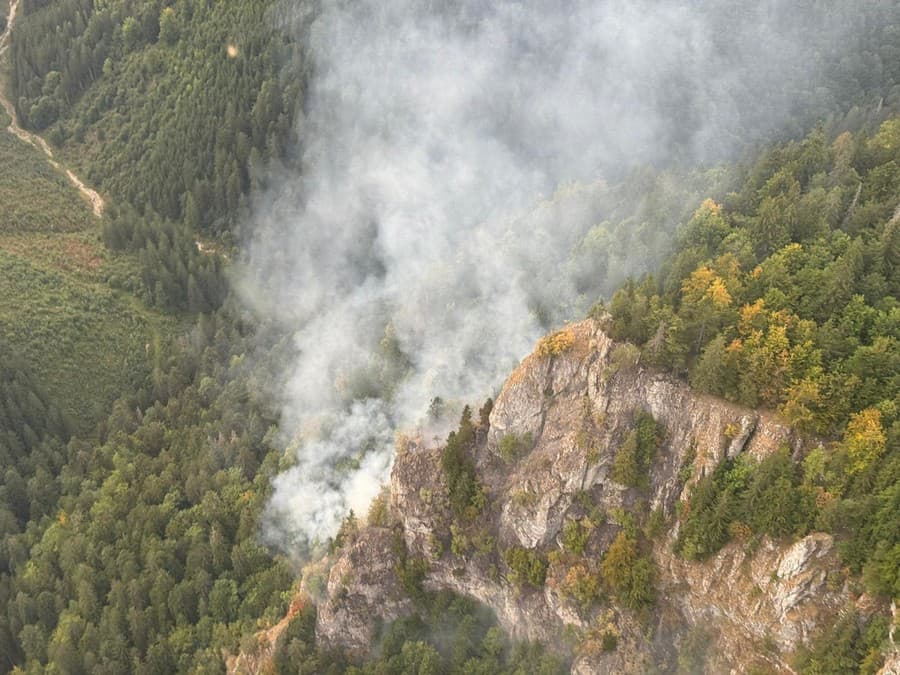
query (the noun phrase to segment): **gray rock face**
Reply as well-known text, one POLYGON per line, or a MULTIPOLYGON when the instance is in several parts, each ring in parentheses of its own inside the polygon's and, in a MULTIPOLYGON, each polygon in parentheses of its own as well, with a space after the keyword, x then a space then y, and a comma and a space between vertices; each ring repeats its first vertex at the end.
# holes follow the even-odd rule
POLYGON ((693 626, 715 626, 718 634, 719 653, 714 659, 723 669, 730 664, 747 662, 759 653, 763 644, 777 647, 778 656, 767 654, 767 659, 773 667, 787 668, 782 659, 808 640, 850 601, 850 594, 841 575, 831 536, 823 533, 814 533, 789 546, 778 545, 766 538, 752 555, 739 543, 728 544, 717 555, 702 563, 689 563, 673 555, 667 545, 656 546, 655 557, 660 569, 661 591, 667 599, 693 626))
POLYGON ((639 367, 615 371, 614 344, 593 320, 571 326, 575 341, 571 350, 551 358, 527 357, 506 384, 492 409, 488 448, 495 451, 506 434, 530 435, 537 440, 528 458, 514 468, 507 481, 507 490, 518 484, 532 485, 540 498, 528 511, 512 508, 504 513, 503 526, 519 531, 522 546, 546 545, 557 533, 566 510, 566 500, 581 490, 595 490, 605 509, 626 506, 625 488, 612 482, 609 475, 615 452, 630 429, 637 409, 649 412, 665 429, 666 436, 651 471, 650 506, 671 516, 686 487, 713 470, 725 457, 734 458, 743 451, 761 459, 784 445, 797 445, 789 428, 775 420, 774 415, 743 408, 712 397, 696 394, 681 380, 639 367), (690 479, 685 483, 678 478, 690 454, 694 456, 690 479), (585 446, 584 437, 589 437, 595 453, 593 463, 585 446))
POLYGON ((900 651, 895 650, 888 653, 883 667, 878 671, 878 675, 900 675, 900 651))
MULTIPOLYGON (((391 484, 392 510, 402 523, 408 554, 429 560, 428 587, 450 589, 488 604, 514 638, 539 640, 559 647, 564 630, 589 631, 604 621, 618 634, 619 647, 612 653, 575 651, 573 673, 642 672, 663 655, 671 656, 684 636, 694 628, 709 628, 714 643, 710 664, 715 672, 740 671, 761 658, 774 670, 788 670, 786 657, 851 600, 828 535, 814 533, 795 543, 764 541, 752 552, 733 542, 705 563, 687 562, 673 553, 677 524, 654 544, 658 597, 652 625, 641 624, 629 611, 614 605, 585 611, 561 594, 554 579, 566 573, 551 559, 546 587, 539 590, 514 586, 502 556, 495 553, 514 545, 561 553, 561 533, 567 519, 584 517, 587 502, 606 519, 591 531, 584 556, 598 562, 620 528, 613 515, 630 509, 642 499, 674 524, 677 503, 686 501, 692 485, 726 459, 745 453, 761 459, 784 445, 800 451, 798 439, 770 413, 751 410, 694 392, 681 380, 638 366, 617 367, 621 350, 592 319, 568 326, 566 348, 556 355, 529 355, 506 383, 493 408, 489 428, 473 459, 489 505, 468 534, 493 537, 493 553, 471 546, 457 555, 450 550, 452 517, 438 449, 412 444, 396 457, 391 484), (633 426, 636 410, 648 411, 665 430, 644 494, 616 483, 611 476, 614 456, 633 426), (509 434, 532 441, 532 447, 515 460, 501 458, 500 447, 509 434)), ((390 565, 370 553, 376 542, 368 543, 365 556, 356 543, 337 562, 328 583, 329 601, 319 615, 319 633, 328 640, 357 648, 365 647, 373 617, 391 618, 408 609, 392 587, 390 565)))
POLYGON ((376 619, 391 621, 409 613, 412 603, 406 596, 397 579, 395 567, 399 561, 396 554, 394 534, 390 530, 379 528, 364 528, 344 550, 330 571, 327 586, 327 600, 318 607, 316 631, 317 642, 326 646, 341 647, 351 652, 366 653, 375 639, 376 619))

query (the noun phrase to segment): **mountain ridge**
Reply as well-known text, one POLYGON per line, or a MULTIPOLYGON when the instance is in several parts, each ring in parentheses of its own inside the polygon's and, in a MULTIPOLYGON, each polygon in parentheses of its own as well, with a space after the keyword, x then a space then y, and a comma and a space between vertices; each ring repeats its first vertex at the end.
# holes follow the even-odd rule
POLYGON ((691 391, 685 382, 633 362, 617 365, 627 347, 611 340, 593 318, 565 328, 557 354, 539 348, 512 373, 490 412, 490 428, 478 427, 472 458, 486 505, 474 519, 453 515, 446 468, 439 470, 443 450, 411 442, 398 452, 391 480, 391 508, 403 534, 404 551, 390 553, 388 528, 363 528, 336 560, 329 577, 326 600, 320 606, 315 634, 324 644, 360 652, 378 640, 374 616, 388 622, 412 611, 413 605, 393 574, 411 559, 427 562, 423 583, 428 590, 450 590, 485 603, 515 640, 536 640, 573 655, 572 673, 635 672, 674 663, 683 643, 698 631, 709 631, 708 665, 715 672, 764 666, 779 672, 791 672, 789 658, 843 612, 855 611, 865 618, 887 610, 883 603, 860 591, 842 569, 831 535, 815 531, 793 541, 765 536, 730 543, 709 559, 690 562, 676 552, 682 515, 689 509, 693 487, 723 464, 744 455, 761 461, 787 446, 796 459, 821 441, 799 436, 770 412, 753 410, 691 391), (605 587, 604 564, 623 532, 647 529, 654 512, 663 516, 654 538, 639 532, 632 537, 653 561, 655 601, 637 605, 625 599, 626 589, 613 585, 584 602, 577 592, 577 576, 596 576, 605 587), (625 443, 638 409, 648 412, 664 431, 645 489, 623 485, 614 480, 617 453, 625 443), (544 563, 545 581, 538 585, 518 582, 512 550, 533 551, 544 563), (511 458, 500 450, 508 437, 533 438, 533 446, 511 458), (584 541, 573 547, 571 522, 586 530, 584 541), (603 649, 603 634, 613 635, 616 648, 603 649), (588 512, 599 508, 602 518, 588 512))

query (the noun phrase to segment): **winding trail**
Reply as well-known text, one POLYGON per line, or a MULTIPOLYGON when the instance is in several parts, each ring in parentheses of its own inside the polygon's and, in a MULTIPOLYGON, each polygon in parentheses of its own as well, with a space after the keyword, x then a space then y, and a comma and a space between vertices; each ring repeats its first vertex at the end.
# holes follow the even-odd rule
MULTIPOLYGON (((59 162, 54 159, 53 153, 49 145, 41 136, 32 133, 20 127, 17 118, 15 108, 5 94, 5 83, 0 78, 0 104, 11 120, 7 131, 43 152, 51 166, 64 173, 72 184, 90 204, 96 217, 102 217, 105 204, 101 196, 94 190, 86 185, 74 172, 61 166, 59 162)), ((9 11, 6 28, 0 36, 0 70, 7 65, 4 57, 9 47, 10 36, 14 25, 20 0, 10 0, 9 11)))

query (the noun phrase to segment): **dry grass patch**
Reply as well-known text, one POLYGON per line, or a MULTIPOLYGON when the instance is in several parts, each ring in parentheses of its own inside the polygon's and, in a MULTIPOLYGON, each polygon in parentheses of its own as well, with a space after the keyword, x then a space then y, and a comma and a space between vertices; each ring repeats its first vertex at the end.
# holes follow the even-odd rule
POLYGON ((575 332, 572 327, 567 327, 542 338, 538 341, 535 351, 536 355, 540 358, 545 358, 562 354, 570 350, 575 345, 576 339, 575 332))

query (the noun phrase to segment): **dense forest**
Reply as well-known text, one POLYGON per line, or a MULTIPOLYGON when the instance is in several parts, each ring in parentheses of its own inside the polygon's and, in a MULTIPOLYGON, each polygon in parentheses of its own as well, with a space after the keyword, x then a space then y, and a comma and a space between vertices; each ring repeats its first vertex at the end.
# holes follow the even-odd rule
POLYGON ((0 189, 11 208, 0 217, 0 257, 4 327, 0 337, 0 451, 3 461, 0 502, 3 537, 0 546, 0 669, 71 672, 219 672, 224 669, 223 648, 235 653, 263 620, 275 621, 283 612, 297 571, 257 543, 258 517, 280 457, 272 442, 277 416, 262 398, 272 362, 252 355, 260 344, 274 349, 276 338, 264 338, 244 310, 230 303, 224 269, 231 248, 226 235, 253 180, 249 169, 286 155, 303 76, 285 77, 300 59, 268 14, 273 3, 159 3, 25 2, 21 6, 10 54, 10 80, 22 124, 46 134, 58 153, 108 196, 107 217, 97 223, 65 180, 34 150, 3 133, 0 189), (220 241, 197 240, 201 232, 217 232, 220 241))
POLYGON ((698 487, 681 539, 687 557, 704 557, 718 550, 741 524, 755 532, 782 536, 803 534, 813 528, 838 533, 847 564, 862 575, 869 590, 891 596, 900 592, 900 532, 896 516, 900 495, 900 242, 900 213, 897 202, 900 120, 893 117, 868 133, 830 135, 820 126, 802 141, 776 147, 762 155, 749 170, 744 184, 720 204, 708 199, 678 231, 676 249, 658 276, 628 283, 609 300, 611 335, 641 344, 643 361, 687 376, 695 388, 750 406, 776 409, 796 430, 836 440, 832 446, 811 452, 798 468, 785 456, 761 467, 725 466, 698 487))
POLYGON ((217 647, 237 648, 240 636, 265 616, 276 618, 293 577, 285 561, 274 559, 256 543, 256 519, 277 459, 265 441, 274 420, 254 402, 254 378, 266 375, 245 373, 239 322, 222 317, 203 317, 191 333, 168 348, 169 355, 146 386, 117 401, 95 439, 71 437, 60 415, 25 371, 13 363, 4 371, 5 417, 10 423, 4 448, 12 460, 4 478, 4 527, 1 591, 7 610, 0 625, 0 637, 8 665, 52 666, 64 672, 169 672, 202 668, 217 673, 223 664, 217 647))
MULTIPOLYGON (((297 38, 316 6, 289 11, 272 0, 121 0, 23 0, 9 55, 9 85, 22 125, 46 135, 58 155, 110 198, 110 207, 100 223, 38 154, 3 132, 0 150, 0 244, 0 608, 0 670, 17 672, 110 673, 225 672, 223 652, 254 651, 257 632, 282 618, 296 589, 297 563, 259 544, 259 520, 274 475, 289 461, 280 449, 277 408, 269 395, 291 340, 241 305, 227 279, 246 202, 266 182, 266 167, 299 164, 305 84, 313 67, 297 38)), ((686 559, 707 558, 734 537, 796 537, 814 529, 833 532, 849 569, 875 595, 900 598, 900 209, 900 59, 900 7, 874 3, 847 16, 861 27, 855 57, 826 63, 830 85, 817 91, 779 134, 784 139, 726 167, 709 200, 691 206, 675 230, 654 232, 655 247, 672 249, 657 273, 629 281, 595 309, 614 337, 639 346, 641 363, 686 377, 698 390, 748 405, 774 409, 799 431, 827 441, 799 462, 783 452, 758 465, 740 460, 725 464, 696 487, 680 532, 679 549, 686 559)), ((418 615, 384 627, 377 656, 365 664, 317 649, 314 636, 315 606, 307 604, 282 635, 274 659, 276 672, 530 672, 557 673, 565 665, 536 645, 513 645, 485 609, 458 597, 420 592, 413 582, 418 615)), ((818 640, 797 664, 801 673, 848 672, 871 666, 884 625, 863 632, 849 620, 818 640)), ((696 175, 678 165, 642 168, 623 183, 625 195, 661 177, 687 185, 678 195, 698 192, 696 175)), ((635 439, 635 457, 617 468, 626 484, 639 484, 647 456, 635 439)), ((571 255, 609 255, 602 237, 571 255)), ((461 504, 471 501, 469 476, 458 473, 461 504)), ((648 226, 624 217, 605 234, 648 226)), ((533 563, 510 554, 526 580, 533 563)), ((451 436, 450 453, 463 441, 451 436)))
POLYGON ((227 232, 234 225, 238 207, 255 179, 250 167, 287 158, 304 84, 304 62, 301 47, 276 28, 276 4, 268 0, 214 3, 203 0, 97 3, 90 0, 36 1, 26 2, 12 42, 12 83, 18 115, 27 127, 48 132, 49 139, 100 188, 141 213, 184 222, 191 231, 227 232))

